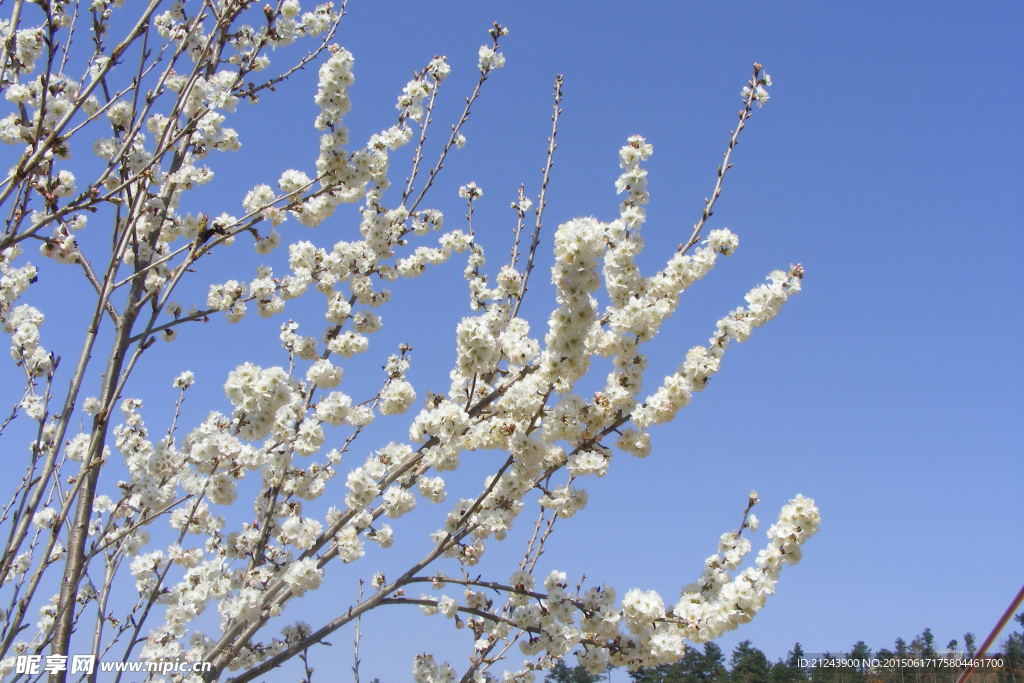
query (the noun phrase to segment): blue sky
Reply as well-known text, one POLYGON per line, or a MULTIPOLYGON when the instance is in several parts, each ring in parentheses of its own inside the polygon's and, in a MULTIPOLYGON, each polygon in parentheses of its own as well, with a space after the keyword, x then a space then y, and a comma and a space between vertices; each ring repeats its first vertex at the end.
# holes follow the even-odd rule
MULTIPOLYGON (((1024 330, 1021 195, 1024 184, 1024 142, 1021 130, 1024 6, 1017 2, 777 3, 448 2, 432 3, 352 0, 337 42, 355 53, 357 79, 348 123, 357 141, 394 118, 393 99, 412 72, 435 54, 447 54, 454 70, 439 117, 440 132, 472 85, 478 48, 492 19, 509 26, 506 68, 494 74, 466 132, 470 142, 449 164, 433 201, 454 225, 461 212, 455 188, 473 179, 486 190, 475 221, 495 265, 505 258, 512 222, 508 206, 520 181, 535 193, 549 123, 551 83, 556 72, 565 73, 565 101, 547 219, 548 228, 577 215, 615 216, 618 147, 634 132, 652 141, 646 263, 650 270, 686 237, 708 194, 753 61, 760 61, 776 80, 768 106, 754 113, 709 228, 728 226, 740 235, 740 249, 691 290, 651 352, 651 387, 772 269, 800 261, 808 269, 804 292, 746 344, 730 349, 723 370, 673 424, 655 431, 654 452, 644 462, 617 457, 607 478, 590 484, 591 504, 557 534, 541 565, 626 588, 656 588, 671 600, 699 571, 721 533, 737 526, 748 489, 758 489, 766 522, 797 491, 816 499, 824 519, 801 564, 784 572, 777 593, 755 621, 720 641, 724 650, 747 638, 775 659, 799 640, 807 652, 848 650, 857 639, 879 649, 931 626, 940 645, 971 630, 982 640, 1021 585, 1024 547, 1019 499, 1024 475, 1024 330)), ((245 149, 216 160, 221 173, 202 201, 238 212, 244 191, 292 166, 309 170, 316 151, 312 127, 315 72, 311 70, 236 120, 245 149)), ((412 378, 440 391, 453 356, 454 323, 468 313, 460 265, 453 263, 396 292, 376 347, 381 359, 400 340, 416 346, 412 378)), ((170 363, 140 366, 141 378, 163 387, 186 366, 195 368, 210 400, 187 408, 193 419, 226 406, 219 391, 225 372, 243 359, 268 365, 286 362, 275 343, 278 321, 252 320, 235 329, 213 322, 208 338, 189 331, 163 355, 170 363)), ((471 638, 407 607, 367 619, 362 672, 389 682, 408 679, 412 653, 432 648, 461 662, 471 638)), ((291 223, 283 237, 327 243, 356 234, 354 214, 342 214, 313 233, 291 223)), ((222 259, 206 281, 251 278, 257 258, 222 259)), ((528 315, 539 325, 551 307, 546 274, 548 241, 528 315)), ((348 632, 314 655, 314 667, 348 667, 348 632)), ((321 598, 304 603, 302 618, 315 627, 341 610, 321 598)), ((401 537, 436 528, 443 505, 430 520, 395 526, 401 537)), ((380 444, 403 433, 403 420, 379 427, 380 444)), ((380 371, 376 356, 366 362, 366 379, 380 371)), ((508 556, 494 549, 495 574, 508 556)), ((356 575, 372 573, 372 556, 356 575)), ((486 462, 466 481, 479 482, 486 462)))

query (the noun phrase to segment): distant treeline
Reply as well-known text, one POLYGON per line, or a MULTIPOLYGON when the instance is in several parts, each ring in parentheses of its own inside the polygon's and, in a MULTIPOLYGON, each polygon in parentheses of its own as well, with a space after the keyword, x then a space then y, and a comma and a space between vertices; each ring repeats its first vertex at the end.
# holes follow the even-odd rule
MULTIPOLYGON (((786 683, 800 681, 817 681, 833 683, 954 683, 964 670, 963 661, 976 659, 978 642, 972 633, 965 633, 962 643, 955 639, 947 642, 944 648, 939 647, 931 630, 927 628, 909 642, 898 637, 892 647, 873 650, 863 641, 857 641, 848 652, 826 653, 806 653, 798 641, 784 659, 773 662, 749 641, 740 642, 728 657, 712 642, 704 644, 703 648, 691 647, 679 662, 631 672, 615 668, 597 676, 580 666, 570 667, 561 661, 547 674, 545 681, 552 683, 596 683, 607 680, 638 683, 693 683, 715 681, 734 683, 786 683)), ((1024 611, 1014 618, 1023 630, 1011 634, 996 652, 989 652, 971 674, 970 683, 1024 683, 1024 611)))

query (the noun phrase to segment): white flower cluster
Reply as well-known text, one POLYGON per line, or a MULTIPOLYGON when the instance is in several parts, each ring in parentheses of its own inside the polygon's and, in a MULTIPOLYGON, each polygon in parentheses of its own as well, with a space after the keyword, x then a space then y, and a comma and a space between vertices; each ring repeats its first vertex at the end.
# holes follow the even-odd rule
POLYGON ((247 309, 244 299, 246 293, 245 285, 235 280, 230 280, 222 284, 211 285, 207 298, 206 304, 210 309, 229 312, 228 320, 232 322, 238 322, 244 315, 247 309))
POLYGON ((43 375, 53 368, 53 357, 40 343, 40 328, 44 320, 44 315, 37 309, 27 304, 23 304, 6 311, 0 308, 0 318, 4 331, 11 335, 10 353, 13 359, 33 377, 43 375))
MULTIPOLYGON (((23 29, 16 31, 14 38, 14 56, 17 61, 17 68, 26 73, 33 72, 36 61, 41 54, 45 44, 45 39, 43 26, 38 28, 23 29)), ((9 30, 5 30, 3 35, 10 35, 9 30)))
POLYGON ((341 124, 343 116, 351 110, 351 103, 347 90, 356 82, 353 70, 354 58, 350 52, 344 49, 339 49, 320 67, 318 87, 314 100, 320 109, 314 125, 318 130, 332 130, 339 145, 347 144, 348 131, 341 124))
POLYGON ((244 363, 230 373, 224 386, 225 394, 235 407, 233 416, 238 428, 239 435, 246 440, 254 441, 266 437, 273 429, 276 436, 283 437, 294 427, 299 414, 301 398, 296 382, 281 367, 260 368, 250 363, 244 363))
MULTIPOLYGON (((261 183, 248 192, 243 200, 242 204, 247 214, 259 214, 273 225, 278 226, 286 220, 287 216, 282 209, 272 206, 278 199, 271 186, 261 183)), ((267 253, 278 244, 280 240, 279 236, 256 249, 261 253, 267 253)))
POLYGON ((411 383, 403 378, 396 378, 389 381, 381 392, 380 397, 380 410, 383 415, 394 415, 406 412, 416 398, 416 393, 411 383))
POLYGON ((505 55, 493 48, 486 46, 480 46, 478 54, 478 67, 482 74, 487 74, 492 70, 502 68, 505 64, 505 55))
POLYGON ((412 671, 414 683, 454 683, 457 677, 454 669, 450 663, 446 662, 439 663, 435 661, 434 656, 430 654, 420 654, 415 657, 412 671))
MULTIPOLYGON (((0 119, 0 140, 7 144, 17 144, 31 141, 39 133, 49 133, 69 116, 76 106, 89 113, 94 113, 100 108, 95 96, 80 99, 81 89, 77 82, 63 76, 53 74, 44 81, 42 76, 28 79, 21 83, 12 83, 4 92, 5 99, 15 105, 18 111, 0 119)), ((56 198, 67 197, 75 192, 75 179, 73 174, 65 169, 57 170, 50 167, 50 177, 40 178, 42 184, 37 188, 49 203, 56 198)), ((59 147, 59 156, 68 157, 67 150, 59 147)), ((19 31, 19 38, 25 31, 19 31)))
MULTIPOLYGON (((128 398, 121 402, 121 410, 124 415, 124 423, 114 428, 115 446, 123 455, 132 480, 127 485, 130 492, 130 500, 134 508, 159 509, 171 502, 176 494, 184 458, 168 440, 163 440, 154 445, 151 441, 139 410, 142 406, 141 400, 128 398)), ((92 444, 86 440, 82 445, 89 448, 92 444)))
POLYGON ((315 558, 306 558, 290 565, 284 575, 284 579, 291 591, 296 595, 300 595, 310 590, 314 590, 319 587, 323 579, 323 571, 319 569, 315 558))
POLYGON ((450 73, 450 68, 447 64, 444 57, 437 57, 429 64, 426 71, 431 78, 416 78, 408 82, 404 88, 396 103, 396 107, 399 111, 402 119, 410 119, 416 121, 421 121, 424 114, 423 101, 436 89, 436 84, 450 73))
POLYGON ((195 374, 191 371, 184 371, 173 380, 173 386, 184 390, 192 386, 195 380, 195 374))
POLYGON ((10 247, 0 252, 0 315, 6 314, 13 304, 28 288, 35 280, 37 276, 37 268, 29 263, 18 268, 13 265, 14 260, 20 255, 21 251, 19 247, 10 247))
POLYGON ((631 416, 634 424, 641 428, 651 424, 668 422, 674 418, 679 409, 688 404, 692 393, 700 391, 705 387, 711 376, 719 370, 722 357, 730 340, 741 342, 749 338, 751 331, 771 319, 790 295, 800 291, 803 270, 795 266, 790 272, 775 271, 768 277, 771 284, 758 286, 746 295, 749 307, 736 309, 717 322, 715 335, 711 338, 709 347, 694 347, 688 352, 685 360, 674 374, 667 376, 658 390, 633 411, 631 416))
POLYGON ((648 160, 653 153, 653 147, 642 136, 634 135, 627 139, 627 144, 620 149, 620 167, 624 170, 617 179, 615 186, 618 193, 627 193, 620 207, 621 219, 626 228, 636 227, 644 221, 645 215, 642 206, 650 201, 647 189, 647 171, 639 164, 648 160))
POLYGON ((751 620, 764 604, 767 597, 773 593, 783 564, 795 564, 802 558, 802 544, 817 532, 820 524, 820 513, 813 500, 798 494, 782 508, 778 522, 772 525, 767 534, 770 543, 758 553, 755 567, 745 569, 732 577, 729 572, 736 569, 750 550, 750 542, 733 533, 723 535, 719 547, 720 552, 708 558, 704 571, 697 581, 685 588, 672 614, 680 620, 687 640, 702 642, 716 638, 723 633, 751 620))
POLYGON ((758 79, 753 86, 749 85, 743 87, 741 91, 741 98, 745 100, 751 99, 760 107, 764 105, 770 98, 767 88, 772 86, 772 80, 770 75, 759 70, 758 79))
POLYGON ((497 320, 495 316, 486 315, 463 318, 456 329, 457 359, 457 367, 464 376, 486 373, 495 369, 501 358, 501 351, 497 336, 497 320))
MULTIPOLYGON (((390 152, 408 144, 412 137, 412 130, 405 123, 405 119, 419 120, 423 114, 423 100, 435 86, 435 81, 415 78, 406 85, 397 103, 402 115, 399 123, 371 136, 365 147, 350 154, 344 150, 349 140, 349 132, 342 122, 343 117, 352 107, 347 91, 355 81, 353 55, 342 48, 336 48, 331 58, 320 68, 317 94, 314 100, 321 110, 315 121, 315 127, 323 131, 320 142, 320 152, 316 162, 317 172, 323 191, 310 196, 292 211, 299 221, 308 226, 316 226, 333 213, 338 204, 356 202, 367 195, 367 185, 371 184, 383 188, 388 185, 387 172, 390 152)), ((441 74, 445 68, 432 62, 434 74, 441 74)), ((367 204, 375 204, 371 195, 367 204)))
MULTIPOLYGON (((232 573, 223 557, 202 562, 186 569, 180 581, 161 597, 161 601, 167 605, 163 624, 149 633, 140 655, 144 660, 160 660, 170 658, 184 658, 187 652, 179 640, 186 632, 192 621, 206 610, 207 606, 226 597, 232 585, 232 573)), ((153 572, 163 559, 156 557, 152 559, 153 572)), ((140 569, 146 569, 144 564, 140 569)))
POLYGON ((483 191, 475 182, 471 182, 460 187, 458 193, 460 198, 465 199, 470 202, 479 199, 483 197, 483 191))
MULTIPOLYGON (((539 594, 534 589, 532 575, 519 571, 510 579, 506 617, 512 625, 529 633, 519 646, 524 654, 550 662, 576 649, 580 663, 597 675, 609 666, 624 666, 632 670, 674 662, 684 655, 687 641, 702 642, 716 638, 750 620, 773 592, 783 563, 795 564, 800 558, 802 544, 817 532, 821 517, 813 501, 799 495, 783 507, 778 522, 768 531, 769 545, 759 552, 756 565, 732 575, 750 550, 750 542, 734 533, 723 534, 716 554, 707 559, 703 576, 684 589, 677 603, 669 609, 657 591, 634 589, 627 592, 617 607, 615 591, 607 586, 593 587, 570 595, 565 573, 555 571, 548 575, 539 594)), ((423 596, 420 603, 424 613, 452 616, 461 609, 491 612, 493 603, 480 592, 467 590, 461 603, 447 596, 423 596)), ((477 642, 479 648, 507 636, 509 623, 482 619, 487 636, 477 642)))
POLYGON ((61 224, 53 232, 51 237, 42 243, 39 249, 41 255, 55 260, 60 263, 68 264, 78 262, 79 254, 77 240, 68 233, 68 228, 61 224))

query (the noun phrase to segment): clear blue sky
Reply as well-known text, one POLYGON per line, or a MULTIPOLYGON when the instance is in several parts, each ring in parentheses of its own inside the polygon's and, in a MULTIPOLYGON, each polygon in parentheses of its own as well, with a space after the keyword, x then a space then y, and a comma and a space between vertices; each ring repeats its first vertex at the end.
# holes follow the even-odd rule
MULTIPOLYGON (((686 296, 667 332, 653 345, 650 386, 713 330, 713 324, 771 269, 802 261, 807 270, 805 290, 747 344, 731 349, 723 370, 675 423, 656 431, 654 451, 645 462, 616 458, 608 478, 590 484, 591 506, 563 527, 541 565, 619 587, 658 588, 670 601, 698 572, 721 532, 736 527, 748 489, 760 491, 765 522, 795 492, 814 497, 824 520, 802 563, 784 572, 777 593, 754 622, 720 641, 724 650, 747 638, 775 659, 799 640, 807 652, 847 650, 858 639, 877 649, 931 627, 940 646, 970 630, 982 640, 1024 580, 1024 536, 1020 501, 1024 472, 1024 285, 1021 198, 1024 187, 1024 142, 1021 131, 1024 7, 1019 2, 783 3, 459 2, 431 3, 352 0, 338 40, 358 59, 350 126, 357 141, 392 119, 394 97, 412 72, 435 54, 446 54, 454 67, 439 132, 469 86, 486 29, 494 18, 509 26, 506 69, 495 73, 467 131, 469 144, 449 166, 434 203, 458 221, 457 186, 473 179, 486 190, 477 221, 495 265, 505 257, 511 221, 507 207, 520 181, 535 191, 549 122, 551 81, 564 72, 566 97, 547 221, 550 227, 577 215, 615 216, 616 151, 629 134, 640 133, 654 144, 647 240, 649 269, 685 238, 708 193, 753 60, 763 63, 776 82, 768 106, 754 113, 710 227, 730 226, 741 237, 740 249, 686 296)), ((235 199, 221 210, 238 211, 243 191, 291 166, 310 170, 316 143, 307 130, 283 149, 277 131, 310 126, 315 75, 312 71, 266 100, 261 119, 245 113, 237 122, 245 149, 220 159, 216 192, 235 199)), ((399 339, 415 346, 413 378, 439 391, 453 355, 453 324, 467 312, 460 264, 453 264, 397 292, 376 350, 385 355, 399 339)), ((471 639, 439 618, 423 619, 410 607, 366 620, 363 677, 406 681, 413 653, 430 648, 461 662, 471 639)), ((192 414, 227 408, 217 391, 226 371, 245 357, 267 365, 285 362, 273 343, 237 346, 239 335, 275 329, 280 321, 252 320, 244 330, 215 326, 225 343, 212 349, 189 331, 172 348, 179 360, 139 370, 163 388, 180 369, 194 367, 213 398, 192 414)), ((343 214, 314 233, 291 223, 284 236, 326 243, 355 234, 353 214, 343 214)), ((304 602, 302 618, 316 627, 347 606, 348 593, 304 602)), ((313 656, 321 672, 350 665, 350 632, 313 656)), ((254 255, 235 263, 226 260, 211 279, 252 278, 254 255)), ((421 551, 434 520, 394 525, 421 551)), ((530 314, 539 325, 551 299, 539 286, 530 314)), ((357 566, 363 576, 376 568, 370 556, 357 566)), ((372 378, 380 363, 366 360, 372 378)))

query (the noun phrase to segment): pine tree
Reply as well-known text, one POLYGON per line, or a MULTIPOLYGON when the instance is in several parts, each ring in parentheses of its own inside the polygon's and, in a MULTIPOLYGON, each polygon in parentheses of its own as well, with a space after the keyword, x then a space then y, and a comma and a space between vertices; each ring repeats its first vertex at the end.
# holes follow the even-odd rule
MULTIPOLYGON (((1003 645, 1004 666, 1000 673, 1000 681, 1024 681, 1024 632, 1011 633, 1003 645)), ((1015 615, 1014 619, 1024 628, 1024 611, 1015 615)))
MULTIPOLYGON (((859 660, 862 662, 871 658, 871 650, 863 640, 856 642, 850 652, 845 655, 849 660, 859 660)), ((866 672, 867 666, 859 665, 855 670, 846 670, 849 675, 845 678, 850 681, 862 681, 867 680, 866 672)))
POLYGON ((800 660, 805 657, 805 653, 800 643, 796 642, 793 647, 787 654, 785 660, 780 661, 773 665, 771 674, 773 683, 788 683, 807 680, 807 676, 806 671, 800 666, 800 660))
POLYGON ((707 642, 704 647, 704 651, 697 674, 697 680, 706 681, 716 681, 725 680, 728 675, 728 671, 725 665, 725 658, 722 649, 712 642, 707 642))
POLYGON ((968 658, 974 658, 976 651, 976 643, 974 634, 971 632, 964 633, 964 642, 965 648, 968 658))
POLYGON ((548 673, 544 680, 548 683, 596 683, 601 680, 604 676, 591 674, 586 668, 578 664, 574 667, 570 668, 560 659, 548 673))
MULTIPOLYGON (((823 667, 820 666, 810 669, 808 680, 817 683, 846 683, 847 680, 848 670, 836 667, 823 667)), ((826 652, 820 656, 825 660, 832 660, 841 658, 845 655, 826 652)))
POLYGON ((682 659, 676 663, 641 669, 630 674, 634 683, 690 683, 722 681, 728 679, 729 674, 724 662, 724 656, 720 648, 712 642, 705 643, 703 654, 694 647, 689 648, 682 659))
POLYGON ((771 668, 766 657, 763 652, 753 646, 750 640, 744 640, 737 645, 731 656, 731 673, 730 680, 736 683, 771 683, 771 668))

